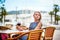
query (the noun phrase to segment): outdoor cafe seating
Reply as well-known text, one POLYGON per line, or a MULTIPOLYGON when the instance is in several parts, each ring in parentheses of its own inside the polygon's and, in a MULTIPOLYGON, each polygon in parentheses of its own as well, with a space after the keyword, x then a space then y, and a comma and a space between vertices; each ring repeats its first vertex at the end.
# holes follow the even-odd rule
POLYGON ((27 34, 28 34, 28 36, 27 40, 41 40, 40 37, 41 39, 41 35, 43 31, 42 29, 38 30, 32 30, 28 32, 20 34, 21 33, 17 33, 21 35, 18 36, 13 38, 9 38, 6 40, 17 40, 23 36, 27 34))
POLYGON ((45 30, 43 40, 53 40, 53 38, 54 32, 56 28, 54 27, 46 27, 45 30))
POLYGON ((5 32, 6 30, 2 32, 0 29, 0 33, 7 33, 9 36, 7 39, 8 40, 17 40, 23 36, 27 34, 28 34, 28 36, 27 40, 53 40, 54 32, 56 28, 54 27, 45 27, 47 28, 43 28, 38 30, 28 30, 22 31, 18 31, 14 30, 16 31, 10 30, 6 32, 5 32), (12 37, 12 34, 20 34, 18 36, 14 37, 12 37), (44 33, 44 36, 42 36, 42 33, 44 33), (43 31, 44 30, 46 31, 43 31))

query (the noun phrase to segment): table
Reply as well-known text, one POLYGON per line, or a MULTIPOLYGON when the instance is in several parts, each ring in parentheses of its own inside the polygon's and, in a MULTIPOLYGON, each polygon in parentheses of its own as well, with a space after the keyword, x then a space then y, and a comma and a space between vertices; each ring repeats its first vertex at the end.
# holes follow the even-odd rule
POLYGON ((19 33, 24 32, 29 32, 29 30, 17 31, 19 30, 0 30, 0 33, 8 33, 6 34, 12 33, 14 33, 21 32, 19 33))
POLYGON ((1 35, 3 33, 9 34, 7 35, 11 38, 13 35, 17 34, 21 34, 29 32, 28 30, 19 31, 17 30, 0 30, 1 35))
POLYGON ((0 30, 6 30, 10 29, 10 27, 4 26, 0 26, 0 30))

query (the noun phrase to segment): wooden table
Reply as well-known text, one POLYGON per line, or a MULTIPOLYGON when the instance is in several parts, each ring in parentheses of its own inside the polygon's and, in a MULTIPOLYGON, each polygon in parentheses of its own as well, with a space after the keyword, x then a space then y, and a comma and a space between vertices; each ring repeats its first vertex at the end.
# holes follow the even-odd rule
POLYGON ((19 31, 17 30, 0 30, 1 35, 3 33, 4 33, 8 34, 11 39, 12 35, 17 34, 21 34, 29 32, 28 30, 19 31))

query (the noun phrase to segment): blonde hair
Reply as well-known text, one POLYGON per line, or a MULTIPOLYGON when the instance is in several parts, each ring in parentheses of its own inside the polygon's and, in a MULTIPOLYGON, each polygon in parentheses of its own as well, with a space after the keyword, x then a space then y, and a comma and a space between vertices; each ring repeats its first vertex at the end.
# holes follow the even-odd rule
POLYGON ((40 15, 40 19, 38 20, 41 20, 41 14, 39 11, 35 11, 34 14, 37 13, 39 13, 40 15))

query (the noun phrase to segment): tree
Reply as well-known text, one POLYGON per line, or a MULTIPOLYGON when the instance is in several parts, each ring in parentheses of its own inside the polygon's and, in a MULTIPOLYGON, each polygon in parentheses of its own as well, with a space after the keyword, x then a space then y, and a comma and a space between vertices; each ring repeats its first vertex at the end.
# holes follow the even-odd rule
POLYGON ((56 20, 58 25, 58 21, 60 20, 60 16, 58 15, 56 15, 56 20))
POLYGON ((55 14, 53 13, 55 12, 51 11, 50 10, 49 15, 51 15, 51 24, 52 22, 52 16, 55 14))
POLYGON ((6 0, 0 0, 0 5, 1 3, 0 9, 3 10, 4 10, 4 11, 0 11, 0 22, 2 22, 3 16, 4 13, 2 13, 6 10, 4 8, 5 5, 4 4, 6 0))
POLYGON ((55 17, 55 25, 56 23, 56 17, 57 13, 59 10, 59 6, 56 4, 54 4, 54 11, 55 15, 54 13, 55 17))
POLYGON ((2 9, 0 7, 0 22, 2 22, 2 17, 3 19, 2 13, 2 9))
POLYGON ((6 9, 3 7, 1 7, 2 11, 2 15, 4 19, 4 23, 5 21, 5 17, 7 14, 6 9))

